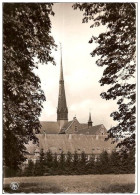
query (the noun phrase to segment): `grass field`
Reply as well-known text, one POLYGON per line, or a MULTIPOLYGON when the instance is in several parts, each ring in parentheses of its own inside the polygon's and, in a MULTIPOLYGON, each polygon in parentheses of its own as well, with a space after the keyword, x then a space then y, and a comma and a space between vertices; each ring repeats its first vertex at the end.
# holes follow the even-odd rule
POLYGON ((106 193, 112 192, 127 193, 125 192, 133 193, 135 189, 135 175, 133 174, 126 174, 122 175, 82 175, 76 176, 78 175, 72 176, 51 176, 29 177, 25 177, 5 178, 4 181, 4 192, 13 193, 18 193, 20 192, 29 193, 60 193, 106 193), (19 184, 19 189, 15 191, 15 190, 10 189, 10 183, 12 182, 18 182, 19 184))

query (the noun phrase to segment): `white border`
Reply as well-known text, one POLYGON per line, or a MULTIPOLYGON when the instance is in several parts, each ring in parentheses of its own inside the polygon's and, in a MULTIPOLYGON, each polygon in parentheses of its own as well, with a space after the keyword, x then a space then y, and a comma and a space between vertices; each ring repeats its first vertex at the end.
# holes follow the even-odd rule
MULTIPOLYGON (((1 37, 0 42, 1 40, 0 49, 1 49, 0 56, 1 61, 0 62, 0 77, 1 75, 0 84, 0 98, 2 101, 2 4, 5 2, 24 2, 22 3, 33 2, 35 3, 40 2, 38 3, 55 2, 53 3, 58 2, 58 3, 65 2, 97 2, 109 2, 107 3, 116 2, 121 2, 128 3, 130 2, 137 3, 137 9, 136 13, 137 13, 136 21, 138 25, 137 26, 137 32, 136 36, 137 40, 137 77, 137 85, 138 87, 139 85, 138 75, 139 77, 140 75, 140 67, 138 67, 138 49, 140 45, 140 42, 138 36, 139 29, 140 23, 138 19, 140 18, 140 12, 139 14, 140 9, 140 5, 138 2, 138 0, 135 1, 131 0, 124 1, 118 0, 114 1, 104 0, 96 0, 92 1, 80 0, 74 1, 76 0, 71 1, 69 0, 65 1, 65 0, 60 1, 56 0, 47 0, 49 1, 41 0, 36 1, 34 0, 26 0, 22 1, 18 0, 5 0, 1 2, 0 7, 0 11, 1 15, 0 20, 0 33, 1 37)), ((140 97, 139 90, 138 90, 137 91, 137 107, 136 105, 137 121, 136 126, 137 131, 136 148, 136 180, 135 185, 136 185, 134 194, 139 194, 139 188, 137 191, 137 187, 139 187, 138 182, 138 175, 140 175, 140 171, 137 166, 140 159, 140 155, 139 157, 138 154, 139 145, 137 140, 140 140, 140 134, 138 131, 138 122, 139 120, 138 111, 140 107, 138 103, 138 97, 140 97)), ((1 126, 0 133, 0 140, 1 142, 0 147, 1 145, 0 150, 1 156, 0 165, 1 171, 2 169, 2 156, 3 152, 2 147, 2 136, 3 138, 2 129, 2 102, 0 105, 0 119, 1 117, 0 124, 0 128, 1 126)), ((0 178, 1 184, 0 189, 2 193, 3 183, 3 179, 2 174, 1 174, 0 173, 0 178)), ((115 193, 116 195, 118 194, 116 193, 115 193)), ((34 193, 29 193, 32 194, 34 193)), ((137 89, 139 88, 137 87, 137 89)), ((110 194, 112 194, 111 192, 110 194)), ((1 172, 2 173, 2 170, 1 172)))

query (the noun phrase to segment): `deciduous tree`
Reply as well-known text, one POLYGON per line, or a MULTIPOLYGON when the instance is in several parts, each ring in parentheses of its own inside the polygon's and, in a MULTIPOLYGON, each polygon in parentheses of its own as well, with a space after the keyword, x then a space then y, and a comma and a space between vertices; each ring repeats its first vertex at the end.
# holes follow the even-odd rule
POLYGON ((117 125, 113 127, 109 130, 110 136, 114 136, 119 138, 123 136, 124 140, 122 143, 125 147, 127 149, 134 147, 135 143, 135 105, 136 95, 135 88, 136 86, 135 81, 136 55, 136 3, 77 3, 73 5, 74 9, 78 8, 82 11, 84 16, 83 23, 91 22, 93 24, 89 27, 94 28, 100 27, 104 25, 106 26, 105 32, 99 33, 99 36, 95 37, 93 30, 93 35, 88 43, 96 43, 96 47, 91 53, 92 58, 97 55, 99 57, 95 64, 101 67, 105 67, 104 70, 103 75, 99 82, 100 82, 101 86, 108 85, 109 89, 105 92, 101 93, 101 97, 107 100, 113 99, 113 100, 117 99, 118 110, 110 114, 112 118, 116 121, 118 121, 117 125))
POLYGON ((4 162, 6 166, 17 169, 24 159, 24 154, 26 150, 24 144, 30 140, 37 141, 35 134, 39 132, 40 125, 39 120, 40 113, 42 108, 42 104, 45 99, 44 93, 41 89, 40 81, 39 77, 34 74, 34 69, 37 68, 37 64, 34 59, 36 58, 39 62, 47 64, 49 62, 54 64, 53 58, 51 56, 51 51, 55 46, 54 41, 51 35, 51 25, 50 16, 54 14, 52 10, 52 3, 4 3, 3 6, 3 108, 4 112, 3 113, 4 141, 4 162))

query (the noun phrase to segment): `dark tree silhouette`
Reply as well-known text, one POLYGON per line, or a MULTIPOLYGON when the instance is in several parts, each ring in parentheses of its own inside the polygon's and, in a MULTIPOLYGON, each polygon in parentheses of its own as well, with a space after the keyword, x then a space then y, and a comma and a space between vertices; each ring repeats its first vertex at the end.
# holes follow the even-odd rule
POLYGON ((100 169, 100 174, 105 174, 110 173, 110 163, 109 154, 106 152, 108 151, 104 151, 100 154, 100 158, 98 159, 100 159, 98 163, 99 163, 100 169))
POLYGON ((88 174, 92 174, 95 173, 95 156, 93 153, 90 157, 89 161, 87 163, 86 170, 88 174))
POLYGON ((86 168, 87 164, 87 156, 84 151, 83 151, 80 156, 79 165, 79 171, 81 174, 85 174, 87 172, 87 168, 86 170, 87 166, 86 168))
POLYGON ((26 176, 33 176, 34 174, 34 163, 30 160, 27 167, 25 168, 24 173, 26 176))
POLYGON ((54 64, 53 58, 51 56, 51 52, 52 48, 55 48, 54 40, 50 34, 51 28, 50 15, 54 15, 52 8, 53 3, 8 3, 4 3, 3 6, 3 101, 3 111, 4 143, 4 162, 5 166, 16 169, 18 169, 20 164, 24 161, 24 154, 26 150, 24 144, 30 140, 37 141, 35 134, 39 132, 40 125, 39 118, 42 107, 42 104, 45 99, 44 93, 41 89, 40 80, 34 73, 33 70, 38 67, 36 62, 35 64, 35 56, 39 63, 47 63, 49 62, 54 64))
POLYGON ((77 3, 73 5, 73 9, 80 9, 83 13, 84 17, 83 19, 83 23, 92 22, 91 28, 95 28, 106 24, 106 32, 100 33, 98 37, 92 36, 89 43, 96 43, 97 47, 90 53, 93 58, 95 55, 100 56, 96 62, 97 65, 101 67, 105 67, 101 81, 100 79, 101 86, 105 85, 109 85, 111 87, 105 92, 101 93, 101 97, 107 100, 114 99, 112 100, 117 100, 118 107, 118 111, 111 113, 111 117, 116 121, 118 121, 117 125, 113 127, 109 130, 110 136, 114 136, 119 138, 123 137, 122 145, 127 149, 135 146, 135 103, 136 97, 135 86, 135 81, 136 55, 136 7, 135 3, 77 3), (129 138, 124 135, 129 135, 129 138))
POLYGON ((119 153, 115 151, 113 151, 110 156, 110 172, 113 173, 117 174, 121 173, 120 166, 121 168, 121 159, 119 153))

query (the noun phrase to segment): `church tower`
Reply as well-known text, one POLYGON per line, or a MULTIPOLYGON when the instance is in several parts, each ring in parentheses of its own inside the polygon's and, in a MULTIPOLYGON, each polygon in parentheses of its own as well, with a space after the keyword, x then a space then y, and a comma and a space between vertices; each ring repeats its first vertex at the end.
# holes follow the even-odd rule
POLYGON ((59 88, 59 95, 58 100, 57 115, 57 119, 60 129, 60 130, 67 124, 68 120, 68 110, 66 100, 65 92, 64 81, 63 73, 62 58, 62 50, 61 52, 61 56, 60 69, 60 73, 59 88))
POLYGON ((89 113, 89 117, 88 124, 88 128, 92 127, 92 123, 93 123, 91 119, 91 113, 89 113))

